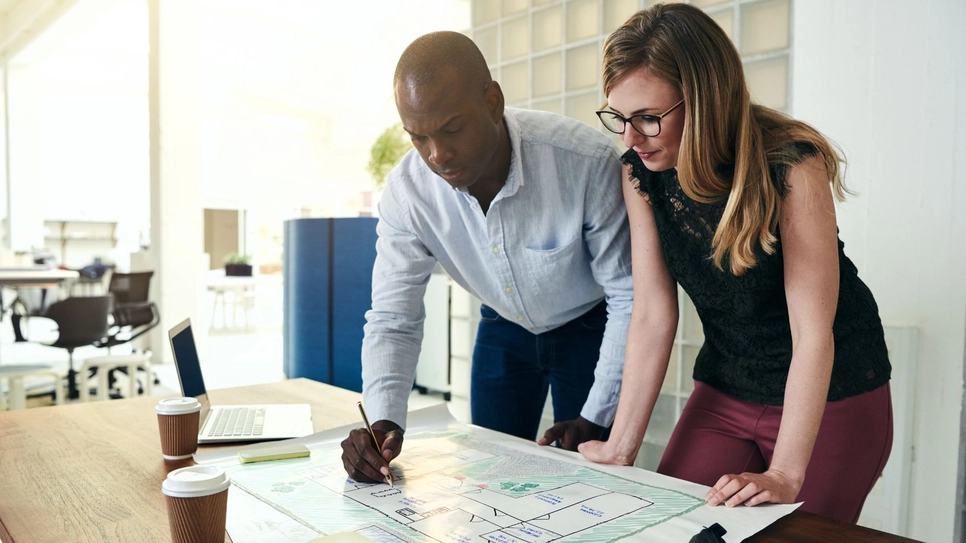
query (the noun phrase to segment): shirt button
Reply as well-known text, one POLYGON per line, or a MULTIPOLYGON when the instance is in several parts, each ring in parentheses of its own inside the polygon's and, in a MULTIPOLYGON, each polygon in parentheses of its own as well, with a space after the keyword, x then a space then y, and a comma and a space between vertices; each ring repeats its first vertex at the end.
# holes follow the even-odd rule
POLYGON ((522 316, 518 316, 516 319, 518 322, 523 321, 523 317, 522 316))
POLYGON ((500 251, 499 247, 494 246, 492 249, 492 250, 494 254, 498 254, 500 251))
POLYGON ((510 287, 508 286, 503 290, 507 293, 511 293, 513 289, 510 287))

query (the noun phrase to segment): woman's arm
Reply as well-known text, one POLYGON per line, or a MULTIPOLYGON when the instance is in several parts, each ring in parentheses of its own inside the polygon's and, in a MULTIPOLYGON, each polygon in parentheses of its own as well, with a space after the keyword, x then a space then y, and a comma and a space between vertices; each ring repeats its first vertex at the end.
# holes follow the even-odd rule
POLYGON ((629 167, 624 167, 622 182, 631 235, 633 290, 634 296, 625 352, 621 394, 613 428, 607 442, 589 441, 580 445, 578 449, 587 459, 602 463, 632 465, 641 446, 646 428, 666 373, 678 317, 677 290, 666 264, 658 237, 653 212, 650 205, 634 188, 629 176, 629 167))
POLYGON ((814 156, 787 170, 786 180, 788 192, 781 209, 780 228, 784 262, 784 277, 793 349, 789 373, 787 378, 782 419, 773 457, 767 471, 761 474, 724 475, 707 495, 709 503, 714 506, 723 502, 730 506, 741 504, 752 505, 765 502, 792 503, 799 494, 825 408, 834 356, 834 342, 832 328, 837 306, 839 286, 839 268, 835 208, 828 177, 820 157, 814 156))

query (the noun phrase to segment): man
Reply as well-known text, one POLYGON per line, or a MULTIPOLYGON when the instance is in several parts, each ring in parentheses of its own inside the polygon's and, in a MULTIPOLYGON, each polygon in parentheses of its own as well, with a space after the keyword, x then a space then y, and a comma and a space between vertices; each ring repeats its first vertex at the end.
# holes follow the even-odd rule
POLYGON ((588 439, 598 439, 612 422, 618 398, 632 294, 629 235, 616 150, 605 136, 580 122, 547 113, 504 108, 504 97, 475 44, 460 33, 438 32, 419 37, 401 54, 393 82, 399 116, 415 147, 391 173, 379 208, 377 255, 373 273, 372 309, 368 312, 362 355, 365 406, 384 455, 378 455, 365 429, 355 429, 343 443, 343 461, 349 476, 358 481, 383 481, 389 473, 388 462, 401 452, 408 400, 413 384, 422 336, 423 296, 432 270, 438 262, 457 283, 483 301, 471 373, 471 416, 474 424, 534 440, 550 384, 556 424, 540 439, 541 445, 556 441, 571 451, 588 439))

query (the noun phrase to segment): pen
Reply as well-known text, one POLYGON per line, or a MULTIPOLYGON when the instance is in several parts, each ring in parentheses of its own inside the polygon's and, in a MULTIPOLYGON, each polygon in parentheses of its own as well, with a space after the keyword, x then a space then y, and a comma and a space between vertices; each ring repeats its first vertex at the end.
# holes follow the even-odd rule
MULTIPOLYGON (((382 456, 382 449, 376 438, 361 401, 358 401, 357 404, 367 430, 380 457, 382 456)), ((385 476, 385 481, 391 488, 393 485, 393 478, 391 472, 385 476)))

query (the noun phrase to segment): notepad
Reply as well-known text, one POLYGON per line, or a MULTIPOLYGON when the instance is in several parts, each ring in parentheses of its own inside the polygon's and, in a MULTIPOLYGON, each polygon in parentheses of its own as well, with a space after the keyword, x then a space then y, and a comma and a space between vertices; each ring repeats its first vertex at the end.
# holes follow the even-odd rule
POLYGON ((241 463, 251 463, 278 460, 306 457, 310 457, 310 451, 305 445, 299 444, 282 444, 253 448, 238 452, 238 457, 241 463))

